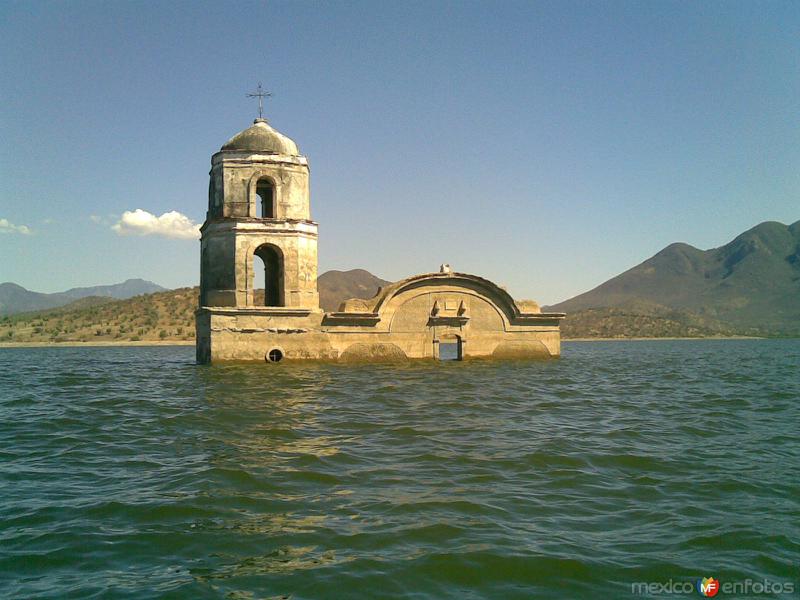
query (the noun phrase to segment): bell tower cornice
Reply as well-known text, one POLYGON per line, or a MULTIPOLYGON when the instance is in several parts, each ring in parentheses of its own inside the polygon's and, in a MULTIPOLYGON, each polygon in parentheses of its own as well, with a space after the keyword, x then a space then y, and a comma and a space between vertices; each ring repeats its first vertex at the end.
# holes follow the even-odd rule
POLYGON ((220 164, 224 164, 247 166, 254 163, 275 164, 282 164, 302 166, 308 168, 308 161, 306 157, 302 155, 286 155, 262 153, 255 153, 251 151, 219 151, 212 156, 211 160, 212 168, 220 164))

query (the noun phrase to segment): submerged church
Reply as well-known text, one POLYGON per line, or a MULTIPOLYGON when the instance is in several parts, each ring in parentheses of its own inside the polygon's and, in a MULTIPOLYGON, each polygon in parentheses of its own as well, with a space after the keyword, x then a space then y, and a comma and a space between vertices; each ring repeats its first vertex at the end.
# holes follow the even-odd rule
POLYGON ((320 310, 317 283, 318 224, 311 219, 308 162, 294 141, 273 129, 265 119, 257 118, 252 126, 232 137, 211 159, 207 217, 201 229, 201 261, 200 306, 196 313, 196 350, 197 362, 310 360, 353 361, 401 360, 406 358, 437 359, 556 357, 560 355, 560 323, 564 313, 542 313, 536 301, 514 300, 504 289, 481 277, 452 271, 446 264, 437 272, 413 276, 380 289, 372 299, 347 299, 335 313, 320 310), (265 269, 265 288, 263 300, 254 288, 256 267, 265 269))

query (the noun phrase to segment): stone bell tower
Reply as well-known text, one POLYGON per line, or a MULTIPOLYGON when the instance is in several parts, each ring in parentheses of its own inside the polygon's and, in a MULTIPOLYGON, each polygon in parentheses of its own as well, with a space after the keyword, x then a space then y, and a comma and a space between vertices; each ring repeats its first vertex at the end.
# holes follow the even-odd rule
POLYGON ((252 126, 234 136, 212 156, 207 217, 201 229, 201 307, 234 307, 238 309, 250 309, 259 307, 320 310, 317 286, 317 224, 311 220, 309 196, 309 170, 307 160, 299 151, 295 142, 272 128, 264 118, 257 118, 252 126), (257 302, 254 287, 255 271, 262 268, 265 273, 265 299, 257 302))
MULTIPOLYGON (((231 138, 211 158, 207 217, 201 228, 200 306, 196 312, 196 362, 203 364, 230 361, 330 360, 335 361, 487 358, 540 358, 560 355, 560 322, 564 313, 542 313, 535 301, 515 301, 505 290, 478 276, 455 272, 445 265, 440 272, 416 275, 383 287, 372 298, 345 300, 336 311, 324 312, 320 309, 317 282, 318 224, 311 220, 308 163, 293 141, 272 128, 262 116, 261 104, 253 125, 231 138), (256 294, 256 273, 264 272, 265 294, 256 294)), ((261 101, 266 94, 260 89, 252 95, 261 101)))
POLYGON ((322 315, 317 288, 317 251, 318 225, 311 220, 309 193, 309 169, 306 157, 300 154, 295 142, 272 128, 264 118, 258 117, 252 126, 234 136, 212 156, 206 219, 201 229, 200 307, 196 313, 197 359, 200 363, 232 359, 267 344, 270 348, 270 360, 281 360, 284 351, 271 340, 318 328, 322 315), (263 298, 254 290, 257 270, 264 272, 265 290, 263 298))

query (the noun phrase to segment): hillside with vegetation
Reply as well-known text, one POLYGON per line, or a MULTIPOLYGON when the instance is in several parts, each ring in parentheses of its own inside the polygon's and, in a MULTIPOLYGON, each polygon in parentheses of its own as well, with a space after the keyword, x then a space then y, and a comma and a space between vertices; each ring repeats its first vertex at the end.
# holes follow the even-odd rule
MULTIPOLYGON (((751 229, 720 248, 705 251, 683 244, 672 244, 648 260, 588 292, 546 309, 568 313, 562 325, 562 338, 710 337, 719 336, 800 336, 800 221, 789 226, 769 221, 751 229)), ((112 299, 112 293, 127 293, 136 288, 129 285, 121 290, 114 286, 99 286, 102 296, 87 296, 85 288, 67 291, 79 297, 63 307, 0 316, 0 343, 50 343, 73 342, 128 343, 137 342, 191 342, 194 338, 194 312, 198 304, 198 287, 136 295, 126 299, 112 299)), ((346 271, 328 271, 317 279, 323 310, 336 310, 341 302, 352 297, 370 298, 387 282, 361 269, 346 271)), ((13 284, 3 284, 7 298, 19 304, 19 290, 36 295, 13 284)), ((256 293, 256 303, 263 302, 263 290, 256 293)), ((135 280, 135 285, 152 284, 135 280)), ((26 306, 37 308, 34 300, 26 306)))
MULTIPOLYGON (((53 343, 76 342, 116 343, 135 342, 185 342, 195 340, 194 313, 198 305, 199 288, 193 287, 140 295, 124 300, 95 296, 82 298, 60 307, 41 311, 13 314, 0 317, 0 343, 53 343)), ((349 271, 329 271, 319 277, 319 288, 323 309, 335 310, 341 302, 352 297, 372 297, 377 291, 378 287, 389 283, 363 270, 358 269, 349 271)), ((258 305, 264 301, 264 290, 256 290, 255 301, 258 305)))
POLYGON ((194 339, 194 312, 197 306, 198 288, 194 287, 140 295, 124 300, 96 297, 82 299, 62 307, 37 312, 8 315, 0 318, 0 341, 24 343, 31 342, 126 342, 149 341, 190 341, 194 339))
MULTIPOLYGON (((0 343, 59 343, 84 342, 107 343, 156 342, 190 342, 194 340, 194 312, 197 306, 199 290, 195 287, 138 296, 125 300, 114 300, 107 298, 85 298, 60 308, 0 317, 0 343)), ((705 337, 743 335, 748 333, 686 311, 676 310, 657 305, 641 303, 622 307, 580 310, 570 314, 562 324, 563 338, 705 337)), ((257 301, 263 299, 263 290, 256 295, 257 301)))
POLYGON ((666 338, 679 337, 683 338, 755 335, 752 331, 743 331, 711 319, 700 316, 689 311, 672 309, 660 305, 640 303, 632 303, 627 306, 580 310, 567 315, 561 326, 562 337, 566 339, 587 338, 666 338))
POLYGON ((743 233, 724 246, 704 251, 682 243, 671 244, 649 259, 587 292, 547 309, 566 312, 571 316, 567 329, 575 327, 584 332, 590 320, 592 330, 631 332, 635 327, 630 317, 634 314, 663 321, 659 327, 673 328, 665 321, 673 321, 689 328, 734 331, 743 335, 768 336, 800 336, 800 221, 788 226, 777 222, 765 222, 743 233))

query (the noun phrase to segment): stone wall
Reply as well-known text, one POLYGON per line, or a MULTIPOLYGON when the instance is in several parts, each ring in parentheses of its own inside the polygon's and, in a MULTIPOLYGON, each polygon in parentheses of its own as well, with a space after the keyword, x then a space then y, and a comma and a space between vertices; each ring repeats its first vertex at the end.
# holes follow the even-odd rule
MULTIPOLYGON (((463 359, 482 358, 547 358, 560 356, 559 322, 563 315, 507 313, 510 309, 492 298, 496 291, 489 287, 482 294, 473 286, 469 287, 438 277, 418 279, 411 287, 387 292, 382 299, 373 300, 380 305, 378 313, 323 313, 317 309, 304 312, 255 307, 246 311, 208 308, 198 312, 198 348, 209 339, 211 361, 238 360, 264 361, 270 350, 277 349, 286 360, 305 359, 355 361, 379 361, 405 359, 433 359, 438 356, 440 343, 457 341, 463 359)), ((361 308, 371 306, 367 300, 365 304, 351 304, 361 308)))

